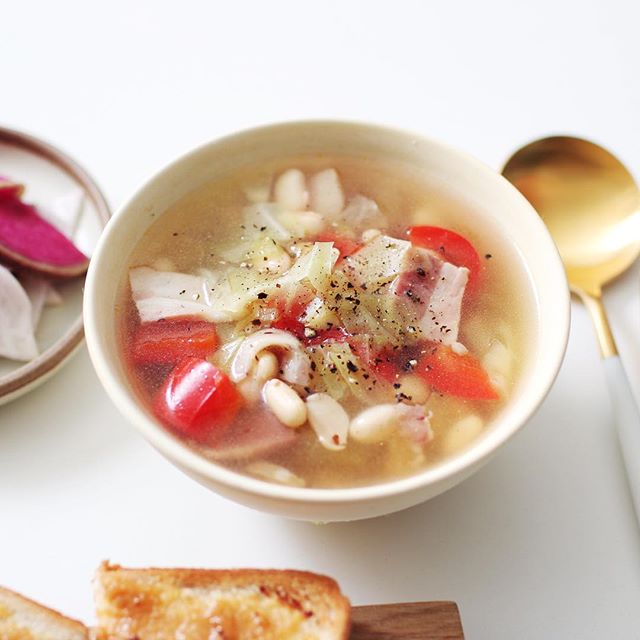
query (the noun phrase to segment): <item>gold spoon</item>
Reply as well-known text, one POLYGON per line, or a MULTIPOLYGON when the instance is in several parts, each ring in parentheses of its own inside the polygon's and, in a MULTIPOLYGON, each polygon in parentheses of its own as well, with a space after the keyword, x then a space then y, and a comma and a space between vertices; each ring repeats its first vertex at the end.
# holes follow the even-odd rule
POLYGON ((503 167, 503 175, 519 189, 542 217, 557 245, 564 263, 571 291, 583 301, 591 316, 597 335, 611 397, 617 416, 618 434, 637 516, 640 518, 640 415, 621 362, 602 302, 602 286, 624 272, 635 260, 640 252, 640 191, 629 171, 610 152, 591 142, 574 137, 550 137, 530 143, 516 152, 503 167))

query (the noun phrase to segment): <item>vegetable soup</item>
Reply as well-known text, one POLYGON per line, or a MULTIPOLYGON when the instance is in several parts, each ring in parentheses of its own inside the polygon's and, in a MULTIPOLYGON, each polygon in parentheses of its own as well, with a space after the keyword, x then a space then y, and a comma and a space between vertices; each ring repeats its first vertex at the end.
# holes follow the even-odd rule
POLYGON ((427 180, 408 166, 365 158, 302 156, 260 167, 249 167, 205 185, 174 204, 149 229, 131 256, 118 307, 121 346, 132 384, 148 408, 164 426, 204 456, 224 466, 264 480, 301 487, 352 487, 394 480, 420 471, 468 447, 487 430, 510 397, 528 349, 533 306, 525 270, 509 241, 474 204, 427 180))

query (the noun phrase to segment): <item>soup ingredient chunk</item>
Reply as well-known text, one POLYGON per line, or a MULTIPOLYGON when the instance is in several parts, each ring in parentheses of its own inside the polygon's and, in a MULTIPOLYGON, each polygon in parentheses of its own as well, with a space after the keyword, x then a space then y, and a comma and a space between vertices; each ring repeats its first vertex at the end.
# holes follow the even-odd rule
POLYGON ((214 352, 218 345, 218 337, 213 323, 202 321, 192 318, 181 318, 170 320, 160 320, 139 325, 136 329, 132 345, 132 357, 136 364, 174 365, 186 357, 196 357, 205 358, 214 352))
POLYGON ((155 407, 157 413, 162 419, 188 437, 201 441, 213 441, 229 427, 240 407, 241 402, 239 394, 225 373, 209 362, 198 358, 187 358, 173 369, 166 380, 156 399, 155 407))
POLYGON ((414 226, 409 229, 408 234, 410 241, 415 246, 426 248, 438 253, 442 259, 457 266, 464 267, 469 270, 469 290, 474 292, 479 288, 482 269, 482 263, 474 247, 467 239, 451 230, 433 226, 414 226))
POLYGON ((417 364, 417 370, 436 390, 459 397, 472 399, 491 400, 499 399, 499 395, 492 383, 487 373, 476 358, 470 354, 457 354, 451 348, 444 345, 434 344, 426 350, 424 355, 417 364))

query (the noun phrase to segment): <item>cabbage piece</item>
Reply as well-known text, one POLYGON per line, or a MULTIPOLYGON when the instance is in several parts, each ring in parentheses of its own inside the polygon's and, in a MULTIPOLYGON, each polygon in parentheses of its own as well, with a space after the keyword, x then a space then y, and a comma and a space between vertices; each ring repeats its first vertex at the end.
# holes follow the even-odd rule
POLYGON ((412 246, 410 242, 385 235, 380 235, 368 243, 358 251, 344 259, 342 269, 354 283, 366 286, 370 291, 375 292, 376 287, 389 283, 403 271, 407 256, 412 246))
POLYGON ((333 368, 341 377, 347 389, 359 400, 365 404, 375 404, 385 399, 389 400, 393 395, 390 385, 385 381, 366 369, 360 359, 352 350, 347 342, 336 342, 326 347, 327 357, 333 368))
POLYGON ((355 195, 349 202, 340 215, 339 219, 343 224, 347 225, 352 229, 356 229, 360 231, 370 228, 385 228, 388 224, 386 217, 380 210, 376 202, 361 195, 355 195))
POLYGON ((363 302, 364 298, 368 295, 362 286, 357 286, 353 284, 343 271, 338 270, 333 273, 331 279, 328 300, 329 308, 335 311, 338 316, 343 327, 352 335, 367 334, 378 336, 380 340, 389 344, 396 344, 400 341, 397 333, 388 331, 385 324, 371 312, 363 302))
POLYGON ((272 238, 268 236, 263 236, 254 241, 249 248, 245 257, 249 267, 254 269, 262 274, 279 274, 287 271, 291 265, 291 259, 289 255, 281 245, 272 238))
POLYGON ((227 289, 223 283, 216 288, 215 307, 219 307, 229 313, 233 313, 235 317, 239 317, 248 311, 248 307, 260 297, 267 296, 280 290, 288 288, 303 281, 307 281, 320 293, 325 292, 329 285, 332 269, 338 257, 338 253, 331 242, 317 242, 309 252, 299 257, 290 269, 279 277, 275 277, 268 274, 261 274, 250 268, 237 268, 229 272, 227 279, 227 289))
POLYGON ((323 330, 339 324, 339 320, 334 310, 330 308, 326 300, 321 297, 315 297, 307 306, 300 320, 305 326, 317 330, 323 330))
POLYGON ((281 285, 285 285, 306 279, 318 292, 322 293, 326 291, 329 286, 332 270, 339 256, 339 252, 333 248, 333 242, 316 242, 311 250, 299 258, 289 271, 277 280, 281 285))

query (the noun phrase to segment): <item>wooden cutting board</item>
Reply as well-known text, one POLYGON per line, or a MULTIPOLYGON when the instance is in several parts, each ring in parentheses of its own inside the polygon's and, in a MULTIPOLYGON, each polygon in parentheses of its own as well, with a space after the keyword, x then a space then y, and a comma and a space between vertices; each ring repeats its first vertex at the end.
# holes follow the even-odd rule
POLYGON ((462 625, 457 605, 453 602, 422 602, 352 607, 352 628, 349 640, 464 640, 462 625))

